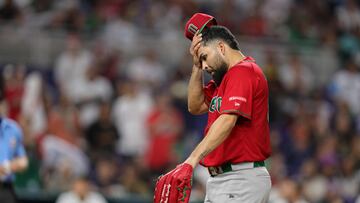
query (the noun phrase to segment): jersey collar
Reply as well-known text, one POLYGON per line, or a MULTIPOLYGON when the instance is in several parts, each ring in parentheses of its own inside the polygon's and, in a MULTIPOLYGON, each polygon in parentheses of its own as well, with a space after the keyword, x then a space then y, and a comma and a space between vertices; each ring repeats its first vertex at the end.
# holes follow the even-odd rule
POLYGON ((255 62, 255 59, 250 56, 245 56, 242 60, 235 64, 237 65, 244 62, 255 62))

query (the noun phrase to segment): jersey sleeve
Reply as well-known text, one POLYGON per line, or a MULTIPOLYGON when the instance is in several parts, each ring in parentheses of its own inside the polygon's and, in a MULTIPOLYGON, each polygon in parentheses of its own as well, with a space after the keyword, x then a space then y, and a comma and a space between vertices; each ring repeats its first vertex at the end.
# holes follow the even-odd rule
POLYGON ((207 84, 203 89, 205 97, 205 102, 208 106, 209 105, 212 99, 214 92, 216 88, 216 85, 214 81, 212 80, 207 83, 207 84))
POLYGON ((220 114, 236 114, 251 120, 252 114, 253 90, 254 90, 253 83, 253 76, 251 73, 251 68, 237 68, 236 70, 232 70, 224 82, 225 82, 224 93, 221 103, 220 114))

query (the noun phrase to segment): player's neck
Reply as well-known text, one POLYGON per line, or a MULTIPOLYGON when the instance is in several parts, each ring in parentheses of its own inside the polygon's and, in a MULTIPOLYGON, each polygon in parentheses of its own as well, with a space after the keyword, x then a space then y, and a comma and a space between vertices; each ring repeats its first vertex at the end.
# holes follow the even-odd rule
POLYGON ((242 53, 241 51, 236 50, 232 50, 231 54, 230 52, 229 61, 229 69, 231 68, 241 61, 245 59, 245 57, 242 53))

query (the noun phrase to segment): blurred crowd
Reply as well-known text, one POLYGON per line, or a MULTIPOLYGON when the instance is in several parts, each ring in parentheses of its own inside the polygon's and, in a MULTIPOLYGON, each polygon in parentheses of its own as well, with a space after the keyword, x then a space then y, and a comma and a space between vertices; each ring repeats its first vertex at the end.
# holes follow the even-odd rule
MULTIPOLYGON (((172 40, 174 36, 182 36, 184 24, 192 14, 199 11, 214 15, 222 25, 226 26, 236 35, 272 40, 278 43, 288 43, 303 47, 329 47, 336 52, 338 67, 324 85, 318 83, 318 76, 313 71, 317 67, 309 67, 295 49, 288 50, 288 55, 280 57, 275 51, 268 49, 261 54, 264 59, 260 64, 269 82, 270 94, 269 100, 271 133, 273 153, 267 164, 272 177, 273 188, 269 202, 280 203, 284 202, 347 203, 360 203, 360 0, 253 0, 62 0, 0 0, 0 27, 12 27, 16 29, 40 29, 63 33, 67 46, 49 69, 38 69, 35 64, 7 63, 0 61, 3 80, 2 84, 7 102, 7 115, 21 124, 25 134, 25 143, 31 160, 28 172, 18 175, 16 187, 34 191, 60 192, 69 190, 75 179, 88 182, 93 189, 110 198, 119 198, 134 195, 151 198, 156 177, 171 169, 183 160, 202 137, 206 116, 192 116, 187 111, 187 85, 191 70, 191 58, 183 52, 181 63, 169 66, 161 60, 169 56, 159 55, 151 46, 129 58, 122 53, 142 47, 138 42, 144 34, 155 35, 172 40), (92 47, 84 46, 84 40, 97 41, 92 47)), ((193 198, 202 200, 205 189, 206 169, 199 169, 194 184, 193 198)), ((177 47, 163 47, 170 52, 177 47)))

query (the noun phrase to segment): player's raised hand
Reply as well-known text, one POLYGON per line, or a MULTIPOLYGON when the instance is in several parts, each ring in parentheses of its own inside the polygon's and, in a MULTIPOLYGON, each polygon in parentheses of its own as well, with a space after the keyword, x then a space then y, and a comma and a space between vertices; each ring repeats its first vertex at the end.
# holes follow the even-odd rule
POLYGON ((190 53, 193 57, 193 64, 197 67, 201 69, 201 64, 199 59, 199 55, 198 51, 201 45, 202 35, 202 34, 197 31, 194 36, 190 47, 190 53))

